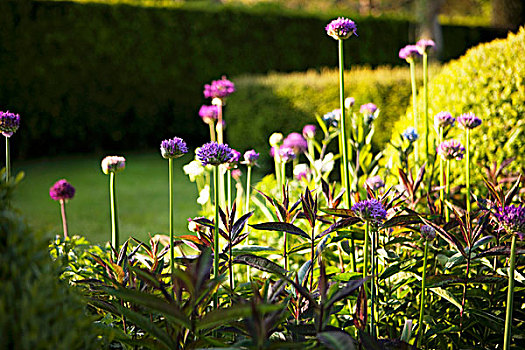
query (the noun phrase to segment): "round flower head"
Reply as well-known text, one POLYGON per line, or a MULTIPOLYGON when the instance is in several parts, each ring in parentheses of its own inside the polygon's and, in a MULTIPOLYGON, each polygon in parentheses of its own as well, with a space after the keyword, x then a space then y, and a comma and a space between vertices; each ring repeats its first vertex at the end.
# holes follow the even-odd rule
POLYGON ((375 104, 371 103, 366 103, 368 104, 361 105, 360 108, 360 113, 365 114, 373 114, 376 112, 377 108, 377 107, 375 104))
POLYGON ((211 84, 206 84, 204 88, 204 94, 205 98, 215 98, 222 99, 232 94, 235 90, 235 85, 224 76, 223 75, 222 79, 213 81, 211 84))
POLYGON ((460 115, 457 119, 459 126, 463 129, 472 129, 477 127, 482 124, 482 120, 476 116, 471 112, 460 115))
POLYGON ((204 145, 197 150, 197 159, 201 162, 203 166, 210 165, 218 166, 219 165, 228 162, 234 155, 231 148, 226 144, 219 144, 213 141, 204 145))
POLYGON ((296 158, 296 155, 293 149, 289 147, 283 146, 279 148, 279 152, 278 153, 280 158, 282 162, 286 163, 296 158))
POLYGON ((166 159, 172 158, 176 158, 180 157, 188 152, 188 149, 186 144, 182 139, 178 137, 173 137, 175 138, 162 141, 160 148, 162 157, 166 159))
POLYGON ((417 57, 421 56, 419 49, 416 45, 408 45, 399 50, 399 57, 407 61, 415 59, 417 57))
POLYGON ((269 141, 270 145, 273 147, 280 146, 282 142, 284 137, 282 133, 274 133, 270 136, 269 141))
POLYGON ((255 166, 258 159, 260 154, 253 150, 254 149, 247 151, 244 154, 244 164, 248 165, 249 166, 255 166))
POLYGON ((525 206, 521 205, 518 206, 513 205, 502 208, 498 208, 498 213, 497 211, 496 216, 502 227, 504 229, 510 234, 517 234, 521 240, 525 237, 525 206))
POLYGON ((336 128, 338 127, 341 115, 341 111, 340 109, 336 109, 323 115, 322 119, 327 127, 333 126, 332 127, 336 128))
POLYGON ((316 126, 314 125, 308 124, 310 125, 305 125, 303 128, 302 133, 304 137, 305 138, 309 139, 313 139, 315 136, 316 130, 316 126))
POLYGON ((234 149, 232 149, 232 157, 229 161, 229 163, 239 163, 241 158, 241 153, 234 149))
POLYGON ((356 24, 351 20, 343 17, 339 17, 339 18, 332 20, 325 28, 328 35, 337 40, 343 40, 349 38, 352 34, 357 36, 356 29, 356 24))
POLYGON ((416 44, 416 45, 419 50, 420 54, 422 54, 426 52, 435 46, 435 42, 433 40, 421 39, 416 44))
POLYGON ((204 174, 205 169, 198 160, 194 160, 189 163, 183 166, 183 169, 184 173, 190 177, 190 181, 194 182, 196 178, 204 174))
POLYGON ((378 175, 368 178, 365 182, 372 190, 376 191, 385 186, 385 184, 382 178, 378 175))
POLYGON ((346 109, 348 109, 354 106, 355 102, 355 98, 351 97, 349 97, 345 99, 344 104, 346 109))
POLYGON ((382 204, 376 199, 370 199, 368 200, 364 200, 357 203, 351 208, 355 215, 365 221, 374 222, 381 222, 386 219, 387 213, 382 204))
POLYGON ((296 154, 298 154, 302 153, 306 151, 308 146, 307 142, 303 137, 301 134, 294 132, 295 133, 291 133, 284 139, 283 143, 283 147, 288 147, 293 149, 296 154))
POLYGON ((299 164, 298 165, 294 167, 293 172, 294 175, 297 180, 307 179, 309 174, 310 174, 310 170, 307 164, 299 164))
POLYGON ((432 226, 426 225, 422 225, 420 229, 420 232, 423 239, 430 241, 434 240, 436 236, 436 232, 434 228, 432 226))
POLYGON ((112 172, 116 173, 121 171, 124 170, 125 166, 126 159, 124 157, 118 156, 107 156, 102 160, 101 165, 102 170, 106 175, 112 172))
POLYGON ((234 169, 233 171, 232 169, 231 175, 236 181, 240 180, 242 173, 240 169, 234 169))
POLYGON ((202 105, 199 111, 199 115, 206 124, 209 124, 214 122, 218 117, 218 107, 214 105, 209 106, 207 105, 202 105))
POLYGON ((455 122, 455 118, 448 112, 443 111, 438 113, 434 116, 434 119, 435 125, 438 129, 440 127, 444 128, 448 126, 453 126, 455 122))
POLYGON ((9 137, 13 135, 18 129, 20 124, 20 116, 17 114, 12 113, 8 111, 4 112, 0 111, 0 130, 1 132, 5 137, 9 137))
POLYGON ((437 148, 437 153, 445 160, 453 160, 451 159, 461 160, 464 155, 465 149, 461 143, 454 139, 450 139, 452 140, 447 140, 441 143, 437 148))
POLYGON ((72 199, 74 197, 75 193, 75 188, 68 182, 64 179, 62 179, 58 181, 49 189, 49 194, 52 199, 56 201, 72 199))
POLYGON ((411 143, 415 142, 419 137, 419 136, 416 130, 412 127, 408 127, 402 134, 403 137, 411 143))

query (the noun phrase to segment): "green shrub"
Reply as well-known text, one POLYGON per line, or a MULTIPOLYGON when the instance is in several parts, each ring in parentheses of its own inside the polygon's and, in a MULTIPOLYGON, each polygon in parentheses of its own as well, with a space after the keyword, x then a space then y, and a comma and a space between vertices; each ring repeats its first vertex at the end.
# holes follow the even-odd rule
MULTIPOLYGON (((508 39, 500 39, 469 50, 465 56, 444 66, 441 72, 432 79, 429 85, 429 114, 431 118, 440 111, 447 111, 456 117, 463 113, 472 112, 483 120, 482 125, 471 132, 471 161, 473 165, 471 175, 478 182, 485 174, 480 167, 513 157, 517 159, 509 166, 510 171, 523 170, 525 158, 525 132, 524 128, 525 102, 525 58, 523 54, 525 47, 525 28, 521 28, 517 34, 509 34, 508 39)), ((411 124, 410 117, 405 116, 397 124, 392 138, 398 138, 398 134, 411 124)), ((464 131, 456 127, 451 132, 450 137, 459 139, 464 145, 464 131)), ((455 162, 454 177, 463 177, 463 162, 455 162)), ((431 131, 431 144, 433 143, 436 133, 431 131)), ((420 135, 423 130, 420 126, 420 135)))
MULTIPOLYGON (((196 120, 199 107, 203 103, 202 88, 204 84, 225 74, 231 76, 272 71, 296 71, 337 65, 337 43, 325 34, 324 27, 331 18, 293 13, 271 13, 218 6, 171 7, 167 8, 85 3, 31 1, 0 1, 0 19, 2 26, 0 33, 0 92, 1 108, 15 111, 23 117, 22 128, 13 140, 13 153, 26 157, 68 152, 113 151, 155 147, 164 138, 179 135, 195 145, 204 141, 207 133, 196 120)), ((397 57, 398 50, 408 42, 411 24, 406 20, 383 17, 354 18, 358 25, 359 38, 348 41, 346 59, 353 64, 404 64, 397 57)), ((453 37, 445 36, 445 47, 454 49, 444 53, 444 58, 457 57, 467 47, 480 41, 494 38, 500 32, 484 28, 457 27, 453 37), (456 41, 461 42, 459 46, 448 45, 456 41)))
POLYGON ((0 298, 0 348, 5 349, 99 349, 101 344, 97 340, 97 332, 92 326, 92 321, 85 313, 85 307, 78 296, 63 282, 59 280, 60 270, 49 256, 47 240, 31 231, 14 211, 8 207, 11 187, 2 180, 0 187, 0 259, 0 298))

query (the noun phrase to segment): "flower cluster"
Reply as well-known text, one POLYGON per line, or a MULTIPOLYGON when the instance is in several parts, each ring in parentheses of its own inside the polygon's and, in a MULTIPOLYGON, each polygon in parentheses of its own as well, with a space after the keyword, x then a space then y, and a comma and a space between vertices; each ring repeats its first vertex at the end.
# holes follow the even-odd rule
POLYGON ((454 125, 456 119, 448 112, 443 111, 438 113, 434 116, 434 120, 436 128, 440 128, 439 127, 443 128, 454 125))
POLYGON ((377 175, 367 179, 365 182, 372 190, 376 191, 385 186, 385 184, 382 178, 378 175, 377 175))
POLYGON ((288 147, 283 146, 278 149, 278 154, 279 158, 282 162, 286 163, 295 159, 296 157, 296 155, 293 149, 288 147))
POLYGON ((419 137, 419 136, 416 130, 412 127, 408 127, 402 134, 403 137, 411 143, 415 142, 419 137))
POLYGON ((310 170, 307 164, 298 164, 295 168, 294 166, 293 173, 294 177, 299 181, 303 180, 301 179, 306 179, 307 181, 309 174, 310 176, 310 170))
POLYGON ((294 133, 290 133, 284 140, 283 143, 283 147, 291 148, 297 154, 303 153, 307 150, 308 146, 307 142, 304 137, 300 134, 296 132, 292 132, 294 133))
POLYGON ((173 137, 175 138, 162 141, 160 148, 162 157, 166 159, 172 158, 176 158, 180 157, 188 152, 188 149, 186 144, 182 139, 178 137, 173 137))
POLYGON ((234 83, 230 81, 224 76, 219 80, 215 80, 210 84, 206 84, 204 87, 204 98, 217 98, 222 99, 229 96, 235 91, 235 87, 234 83))
POLYGON ((207 105, 202 105, 199 111, 199 115, 206 124, 210 124, 214 122, 218 117, 218 106, 212 105, 211 106, 207 105))
POLYGON ((4 112, 0 111, 0 130, 2 134, 6 137, 10 137, 11 136, 18 130, 20 123, 20 117, 18 114, 12 113, 8 111, 4 112))
POLYGON ((341 111, 340 109, 336 109, 323 115, 322 119, 327 127, 331 126, 335 128, 338 128, 339 123, 341 116, 341 111))
POLYGON ((378 109, 376 105, 372 103, 366 103, 368 104, 361 105, 360 108, 360 113, 362 113, 365 117, 365 121, 368 125, 369 124, 378 117, 378 109))
POLYGON ((423 239, 430 241, 434 240, 436 236, 436 232, 434 228, 432 226, 426 225, 422 225, 420 229, 420 232, 423 239))
POLYGON ((420 39, 416 44, 416 46, 419 50, 420 54, 422 54, 428 52, 428 50, 434 47, 435 46, 435 42, 433 40, 427 39, 420 39))
POLYGON ((232 149, 232 156, 230 160, 229 161, 230 164, 234 164, 235 165, 240 162, 241 157, 241 153, 238 151, 234 149, 232 149))
POLYGON ((381 222, 386 219, 387 213, 383 206, 381 202, 376 199, 370 199, 368 200, 364 200, 357 203, 351 208, 355 215, 365 221, 374 222, 381 222))
POLYGON ((517 234, 521 240, 525 237, 525 206, 521 205, 518 206, 512 205, 511 206, 501 207, 499 208, 497 213, 495 214, 501 226, 510 234, 517 234))
POLYGON ((254 149, 247 151, 244 154, 244 164, 246 164, 248 166, 254 166, 259 158, 260 154, 253 150, 254 149))
POLYGON ((337 40, 341 40, 348 39, 352 34, 357 36, 356 29, 356 24, 352 20, 341 17, 338 18, 333 20, 325 27, 325 29, 328 35, 337 40))
POLYGON ((121 171, 124 170, 125 166, 126 160, 124 157, 120 156, 107 156, 102 160, 101 165, 102 170, 106 175, 112 172, 116 173, 121 171))
POLYGON ((228 162, 234 155, 231 148, 226 144, 219 144, 213 141, 208 143, 196 150, 197 159, 201 162, 203 166, 210 165, 216 166, 228 162))
POLYGON ((311 124, 310 124, 303 126, 302 134, 304 138, 309 139, 313 139, 315 136, 316 130, 316 126, 311 124))
POLYGON ((471 112, 460 115, 457 120, 461 128, 466 129, 472 129, 478 127, 482 122, 483 121, 471 112))
POLYGON ((400 58, 408 61, 411 60, 415 59, 417 57, 421 56, 419 49, 416 45, 408 45, 399 50, 399 56, 400 58))
POLYGON ((52 199, 56 201, 72 199, 74 197, 75 193, 75 188, 68 182, 64 179, 62 179, 58 181, 49 189, 49 194, 52 199))
POLYGON ((441 143, 437 148, 437 153, 445 160, 453 160, 451 159, 461 160, 464 155, 465 149, 461 143, 454 139, 450 139, 452 140, 447 140, 441 143))

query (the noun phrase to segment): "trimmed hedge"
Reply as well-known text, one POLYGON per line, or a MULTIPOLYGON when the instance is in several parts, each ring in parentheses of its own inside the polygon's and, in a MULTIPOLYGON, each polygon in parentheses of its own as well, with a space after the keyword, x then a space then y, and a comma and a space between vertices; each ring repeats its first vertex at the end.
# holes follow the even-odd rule
MULTIPOLYGON (((482 119, 481 126, 471 131, 471 161, 474 166, 471 175, 475 181, 481 181, 481 176, 486 176, 481 167, 490 165, 494 162, 500 163, 504 159, 516 157, 515 161, 509 166, 509 170, 523 172, 525 168, 525 72, 525 28, 522 27, 517 34, 509 34, 508 38, 496 40, 469 50, 465 56, 444 66, 440 74, 434 77, 429 84, 429 114, 431 118, 440 111, 448 111, 455 117, 467 112, 472 112, 482 119)), ((404 116, 396 125, 393 136, 394 140, 410 124, 410 117, 404 116)), ((453 163, 454 178, 464 181, 464 161, 453 163)), ((465 145, 463 129, 456 127, 451 132, 449 138, 457 138, 465 145)), ((431 144, 434 143, 435 133, 431 132, 431 144)))
MULTIPOLYGON (((267 14, 213 5, 208 8, 162 8, 86 3, 23 1, 0 1, 0 19, 2 26, 0 33, 0 94, 1 108, 15 111, 23 116, 22 128, 13 139, 13 151, 23 157, 57 153, 94 151, 102 149, 110 151, 156 146, 161 139, 178 135, 197 145, 206 139, 206 133, 194 120, 199 107, 203 102, 202 85, 225 74, 232 76, 249 73, 265 73, 272 70, 290 71, 336 65, 336 42, 325 34, 324 27, 330 18, 288 14, 267 14)), ((348 63, 377 65, 402 63, 397 57, 398 49, 409 41, 410 23, 406 20, 382 18, 355 18, 358 25, 359 38, 349 40, 346 46, 348 63)), ((491 29, 462 27, 444 27, 446 53, 444 59, 459 55, 469 45, 493 38, 502 33, 491 29)))

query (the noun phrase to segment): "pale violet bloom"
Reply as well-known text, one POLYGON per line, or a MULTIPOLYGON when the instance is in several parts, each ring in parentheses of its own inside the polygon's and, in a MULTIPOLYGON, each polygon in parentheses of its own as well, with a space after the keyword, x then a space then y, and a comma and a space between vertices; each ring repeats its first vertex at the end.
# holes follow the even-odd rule
POLYGON ((308 176, 310 172, 310 170, 307 164, 301 163, 294 167, 293 172, 294 177, 299 180, 300 180, 303 178, 308 178, 308 176))

